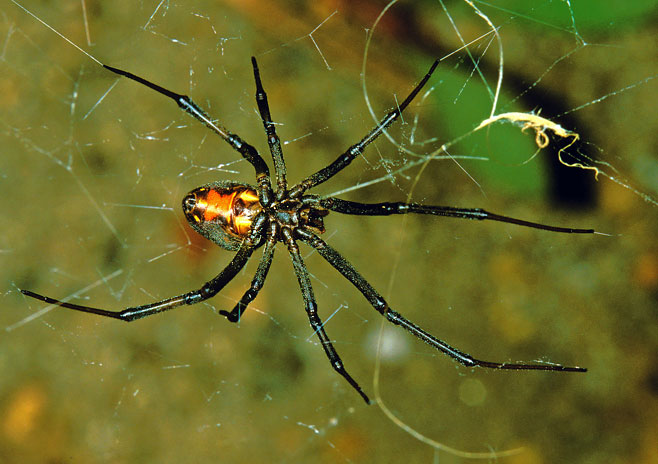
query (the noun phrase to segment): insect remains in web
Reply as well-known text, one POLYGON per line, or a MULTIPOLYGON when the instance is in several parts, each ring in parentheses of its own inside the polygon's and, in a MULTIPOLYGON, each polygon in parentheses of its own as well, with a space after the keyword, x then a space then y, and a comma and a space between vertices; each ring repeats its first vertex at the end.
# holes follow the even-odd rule
POLYGON ((438 66, 438 59, 404 100, 359 141, 348 148, 330 164, 293 185, 289 185, 281 143, 273 122, 256 59, 251 57, 256 89, 256 101, 273 161, 275 182, 273 186, 268 165, 253 146, 221 125, 186 95, 176 93, 129 72, 104 64, 87 54, 107 70, 143 85, 171 99, 183 110, 219 136, 244 158, 255 170, 255 184, 251 185, 223 180, 213 182, 194 189, 183 198, 182 205, 184 214, 191 227, 199 234, 223 248, 236 253, 233 259, 220 273, 197 289, 156 302, 114 311, 66 302, 23 289, 22 293, 29 297, 66 308, 130 322, 181 306, 197 304, 215 296, 241 271, 256 250, 262 249, 262 254, 250 286, 231 311, 221 310, 220 314, 231 322, 237 322, 262 288, 271 265, 275 247, 280 242, 287 248, 303 299, 308 320, 334 370, 369 404, 369 398, 355 379, 349 374, 326 332, 320 316, 310 277, 300 251, 299 241, 309 245, 364 296, 371 306, 391 323, 400 327, 437 350, 466 366, 478 366, 492 369, 585 372, 586 368, 565 366, 558 364, 493 362, 477 359, 432 335, 391 308, 381 295, 351 263, 319 236, 325 231, 324 221, 330 213, 363 216, 379 216, 419 214, 478 220, 489 220, 560 233, 593 234, 594 230, 553 226, 500 215, 480 209, 398 202, 364 203, 332 197, 324 197, 308 193, 311 189, 326 182, 346 168, 399 117, 429 80, 438 66))

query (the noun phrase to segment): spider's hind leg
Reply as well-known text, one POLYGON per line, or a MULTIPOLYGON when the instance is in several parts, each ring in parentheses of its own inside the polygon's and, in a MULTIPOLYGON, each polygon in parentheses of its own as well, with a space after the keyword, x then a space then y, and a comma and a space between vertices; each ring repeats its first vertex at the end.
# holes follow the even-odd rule
POLYGON ((256 87, 256 100, 261 118, 266 132, 269 148, 273 159, 277 184, 277 199, 282 199, 287 193, 286 167, 279 137, 276 132, 275 125, 271 117, 267 95, 262 85, 259 69, 257 63, 256 59, 253 55, 251 59, 256 87))
POLYGON ((275 229, 271 234, 269 234, 264 246, 263 253, 250 287, 244 294, 240 300, 230 312, 223 310, 219 311, 220 315, 224 316, 231 322, 239 322, 242 315, 249 305, 255 298, 262 287, 266 278, 272 262, 276 241, 275 229))
POLYGON ((207 282, 200 288, 180 295, 155 302, 118 311, 114 311, 66 302, 38 294, 21 288, 21 293, 29 297, 51 304, 65 308, 130 322, 175 308, 180 306, 197 304, 214 296, 228 284, 246 264, 255 248, 252 242, 245 240, 232 260, 216 277, 207 282))

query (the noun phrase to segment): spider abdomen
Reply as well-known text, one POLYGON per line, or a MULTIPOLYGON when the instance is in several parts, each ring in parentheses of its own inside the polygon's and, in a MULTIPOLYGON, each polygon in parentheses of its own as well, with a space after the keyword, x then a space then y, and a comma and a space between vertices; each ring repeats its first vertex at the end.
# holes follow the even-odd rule
POLYGON ((237 249, 242 241, 247 235, 254 219, 263 209, 255 189, 249 185, 226 182, 216 182, 196 188, 183 198, 183 210, 188 221, 196 232, 224 248, 231 250, 237 249))

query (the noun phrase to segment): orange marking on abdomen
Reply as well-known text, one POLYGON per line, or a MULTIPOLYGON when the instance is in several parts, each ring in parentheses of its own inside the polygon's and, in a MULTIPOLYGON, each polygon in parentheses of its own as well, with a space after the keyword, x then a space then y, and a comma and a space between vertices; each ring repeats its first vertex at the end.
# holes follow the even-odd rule
POLYGON ((206 198, 206 208, 204 212, 204 221, 210 221, 221 215, 228 221, 232 214, 232 207, 234 199, 238 192, 237 191, 233 191, 227 194, 213 189, 208 191, 206 198))

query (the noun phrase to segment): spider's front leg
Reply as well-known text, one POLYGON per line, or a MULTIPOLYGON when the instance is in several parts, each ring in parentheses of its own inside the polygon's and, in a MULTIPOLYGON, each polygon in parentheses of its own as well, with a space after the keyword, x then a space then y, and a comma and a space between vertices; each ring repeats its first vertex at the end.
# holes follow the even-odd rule
POLYGON ((345 168, 364 151, 366 147, 380 136, 386 128, 393 124, 426 84, 436 69, 440 61, 438 58, 431 66, 426 74, 403 101, 398 105, 396 109, 390 112, 385 116, 379 122, 370 132, 357 143, 350 147, 334 161, 324 168, 309 176, 291 188, 289 194, 290 198, 300 198, 305 192, 314 187, 325 182, 332 177, 345 168))
POLYGON ((398 214, 422 214, 476 220, 488 220, 502 222, 520 226, 561 233, 590 234, 596 233, 595 229, 586 229, 556 226, 519 219, 490 212, 480 208, 463 208, 447 206, 424 205, 416 203, 396 202, 366 203, 355 202, 332 197, 323 198, 308 196, 307 202, 318 205, 329 210, 344 214, 368 216, 386 216, 398 214))
POLYGON ((357 391, 367 404, 371 404, 369 398, 358 384, 347 372, 340 357, 333 346, 325 331, 321 320, 317 313, 317 306, 310 280, 309 275, 300 253, 299 248, 288 229, 283 229, 283 233, 293 263, 294 271, 297 277, 302 294, 310 324, 320 340, 322 346, 334 370, 346 379, 349 384, 357 391))
POLYGON ((495 362, 480 360, 454 347, 432 335, 390 308, 384 299, 360 274, 346 259, 314 233, 304 229, 297 229, 297 237, 310 245, 364 295, 371 305, 390 322, 401 327, 424 342, 466 366, 477 366, 495 369, 518 370, 536 370, 570 372, 586 372, 587 368, 565 366, 558 364, 520 363, 495 362))

